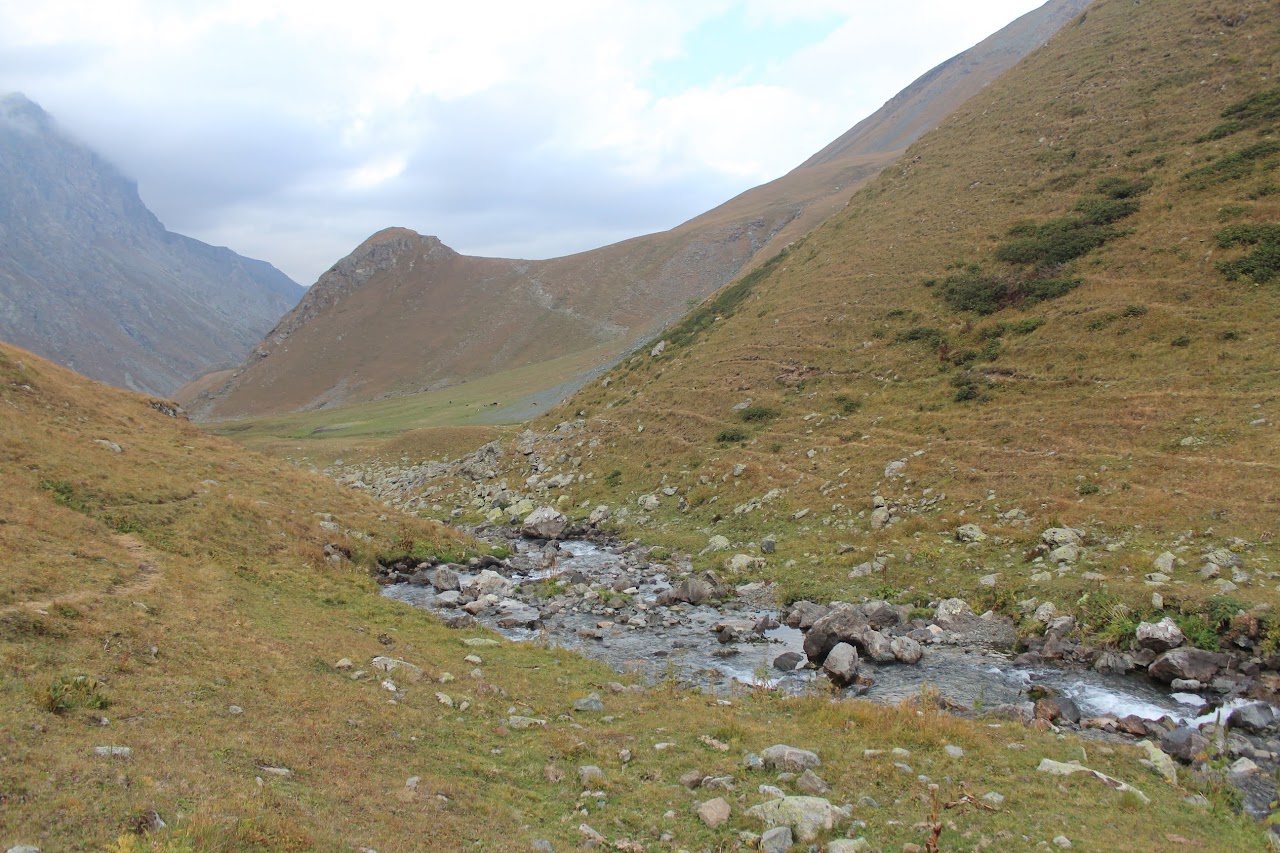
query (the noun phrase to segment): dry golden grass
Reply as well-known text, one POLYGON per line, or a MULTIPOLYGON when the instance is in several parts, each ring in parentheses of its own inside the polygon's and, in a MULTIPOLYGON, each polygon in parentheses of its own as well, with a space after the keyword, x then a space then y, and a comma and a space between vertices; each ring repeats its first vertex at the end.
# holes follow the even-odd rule
POLYGON ((760 828, 742 816, 757 780, 742 777, 741 755, 781 741, 819 750, 838 802, 874 795, 882 808, 862 812, 868 838, 886 847, 921 838, 914 825, 929 813, 922 784, 862 749, 905 746, 917 771, 944 781, 944 795, 966 782, 976 793, 995 788, 1010 798, 999 813, 958 817, 943 839, 1031 844, 1065 832, 1085 847, 1120 831, 1139 849, 1155 849, 1172 832, 1207 847, 1257 848, 1262 830, 1225 810, 1187 810, 1181 796, 1139 765, 1132 749, 1089 749, 1089 762, 1140 785, 1154 801, 1143 808, 1086 783, 1061 784, 1033 771, 1039 757, 1078 758, 1081 746, 1015 726, 985 727, 913 707, 896 710, 814 696, 790 701, 744 688, 729 704, 669 685, 638 694, 608 694, 612 672, 567 652, 511 643, 473 649, 427 614, 381 598, 360 565, 323 559, 327 542, 351 548, 357 559, 409 545, 456 552, 467 545, 458 535, 418 519, 403 517, 277 461, 251 454, 153 410, 147 399, 99 386, 12 348, 0 347, 0 411, 5 412, 0 481, 0 544, 8 555, 0 617, 0 742, 0 844, 34 843, 47 850, 169 851, 410 850, 519 850, 544 837, 563 850, 581 843, 580 823, 647 849, 722 850, 740 830, 760 828), (731 825, 713 832, 698 821, 691 808, 711 794, 687 790, 676 781, 688 770, 740 776, 731 825), (344 656, 363 669, 379 654, 420 665, 422 679, 396 670, 394 703, 378 672, 357 678, 333 665, 344 656), (582 797, 576 768, 589 763, 606 770, 605 796, 582 797), (605 693, 608 716, 570 715, 572 701, 594 690, 605 693), (512 731, 504 724, 512 712, 548 720, 546 728, 512 731), (964 746, 967 758, 958 762, 941 751, 946 742, 964 746), (129 757, 98 757, 98 746, 130 748, 129 757), (696 739, 704 733, 730 745, 721 753, 696 739), (471 677, 471 652, 481 655, 483 679, 471 677), (330 513, 341 529, 328 531, 315 513, 330 513), (169 826, 148 831, 153 811, 169 826), (120 454, 94 441, 117 442, 120 454))
MULTIPOLYGON (((733 286, 665 334, 673 341, 660 358, 634 357, 539 421, 543 429, 586 409, 595 448, 584 455, 594 483, 573 490, 572 499, 632 506, 638 496, 674 485, 692 506, 677 512, 671 499, 641 535, 698 549, 716 531, 746 545, 768 532, 780 537, 779 556, 767 571, 797 594, 857 594, 887 583, 919 596, 973 592, 977 575, 993 566, 1017 589, 1028 585, 1020 557, 1044 527, 1069 523, 1124 546, 1097 568, 1122 595, 1148 599, 1142 580, 1154 557, 1190 530, 1189 548, 1219 546, 1231 536, 1249 540, 1254 579, 1235 594, 1251 602, 1280 604, 1266 564, 1279 558, 1272 538, 1280 500, 1280 356, 1280 288, 1225 279, 1214 263, 1241 252, 1218 248, 1214 236, 1229 223, 1280 223, 1279 154, 1268 155, 1245 177, 1204 182, 1184 175, 1277 134, 1274 122, 1204 142, 1226 107, 1276 87, 1280 13, 1272 3, 1101 3, 931 132, 820 229, 795 244, 750 287, 733 286), (1014 225, 1063 217, 1110 178, 1151 181, 1136 213, 1120 221, 1121 235, 1072 265, 1082 285, 1060 298, 987 316, 949 309, 926 284, 972 262, 994 270, 993 252, 1014 225), (872 494, 919 499, 926 488, 947 498, 904 526, 868 531, 872 494), (904 567, 899 578, 849 583, 845 571, 879 549, 929 554, 943 565, 904 567), (1013 546, 947 550, 938 540, 963 521, 977 521, 1012 540, 1013 546), (984 349, 996 324, 1042 323, 1028 333, 1006 329, 993 358, 957 367, 956 352, 984 349), (785 490, 780 501, 750 516, 733 516, 733 507, 772 488, 785 490), (732 407, 749 399, 779 412, 775 419, 743 424, 732 407), (1032 527, 1002 529, 996 514, 1018 506, 1033 517, 1032 527), (907 458, 903 479, 885 478, 886 463, 907 458), (958 401, 958 387, 967 382, 979 399, 958 401), (742 430, 745 441, 716 441, 725 430, 742 430), (858 547, 843 560, 833 554, 841 541, 858 547), (939 337, 913 342, 902 339, 931 328, 939 337), (742 478, 724 477, 738 463, 749 466, 742 478)), ((1171 596, 1200 599, 1215 591, 1192 574, 1171 596)), ((1063 599, 1079 585, 1055 583, 1032 591, 1063 599)))

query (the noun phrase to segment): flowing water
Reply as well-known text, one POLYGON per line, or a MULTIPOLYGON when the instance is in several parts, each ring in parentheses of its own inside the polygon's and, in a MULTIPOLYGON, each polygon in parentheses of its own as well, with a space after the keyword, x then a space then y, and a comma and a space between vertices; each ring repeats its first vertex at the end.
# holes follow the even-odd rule
MULTIPOLYGON (((810 668, 784 673, 772 667, 772 661, 785 652, 802 653, 803 633, 784 626, 765 631, 763 641, 720 643, 713 626, 733 619, 754 622, 779 613, 766 607, 751 607, 736 599, 714 607, 683 604, 664 609, 655 605, 656 596, 671 585, 665 574, 628 563, 626 554, 583 541, 564 541, 554 566, 515 574, 510 579, 518 585, 576 571, 593 583, 610 584, 619 577, 634 581, 628 607, 604 616, 568 607, 549 614, 545 602, 515 592, 507 602, 476 617, 480 622, 517 642, 538 639, 603 661, 620 673, 637 673, 649 681, 672 677, 711 691, 726 692, 738 685, 764 685, 790 693, 830 689, 826 679, 810 668), (498 627, 499 614, 511 610, 519 600, 545 611, 540 629, 498 627), (623 622, 638 612, 648 624, 641 628, 623 622)), ((863 663, 861 671, 872 683, 844 691, 879 702, 895 703, 930 689, 962 705, 977 708, 1027 701, 1027 689, 1041 684, 1073 699, 1085 717, 1107 714, 1157 719, 1163 716, 1189 721, 1208 711, 1202 721, 1214 718, 1200 695, 1173 693, 1145 677, 1106 675, 1089 670, 1048 667, 1016 667, 1002 653, 928 644, 918 665, 863 663)), ((433 587, 399 584, 383 588, 384 596, 442 613, 457 612, 438 604, 433 587)), ((459 573, 464 586, 479 574, 459 573)))

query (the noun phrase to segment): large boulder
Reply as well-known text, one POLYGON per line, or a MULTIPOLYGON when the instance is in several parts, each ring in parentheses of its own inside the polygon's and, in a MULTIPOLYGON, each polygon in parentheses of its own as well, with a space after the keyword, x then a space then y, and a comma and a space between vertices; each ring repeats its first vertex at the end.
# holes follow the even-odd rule
POLYGON ((551 507, 546 506, 535 509, 524 518, 521 533, 527 538, 554 540, 561 536, 568 524, 568 520, 563 514, 551 507))
POLYGON ((465 592, 477 598, 487 595, 493 595, 503 597, 511 595, 514 589, 514 585, 510 580, 491 570, 485 569, 479 575, 466 585, 465 592))
POLYGON ((761 757, 766 767, 786 772, 800 773, 809 768, 820 766, 821 762, 819 756, 814 752, 782 744, 777 744, 767 748, 761 752, 761 757))
POLYGON ((803 600, 793 603, 787 613, 785 623, 790 627, 806 631, 810 629, 815 622, 830 612, 830 608, 807 600, 803 600))
POLYGON ((891 640, 891 649, 896 660, 906 664, 914 664, 919 662, 923 655, 923 649, 919 642, 909 637, 896 637, 891 640))
POLYGON ((848 643, 841 642, 835 645, 827 655, 821 668, 837 686, 844 687, 848 686, 856 681, 859 667, 859 659, 857 650, 848 643))
POLYGON ((700 604, 708 600, 726 598, 729 592, 713 573, 705 572, 698 576, 686 578, 674 586, 658 594, 656 601, 657 605, 668 606, 678 603, 700 604))
POLYGON ((862 645, 862 635, 871 628, 866 617, 861 610, 850 605, 842 605, 834 608, 826 615, 814 622, 805 637, 803 647, 808 658, 816 664, 821 664, 833 648, 841 642, 862 645))
POLYGON ((455 591, 460 590, 460 581, 458 573, 451 569, 446 567, 439 567, 430 572, 428 577, 432 585, 440 592, 455 591))
POLYGON ((1181 646, 1185 641, 1185 637, 1175 622, 1168 616, 1156 623, 1141 622, 1136 631, 1137 642, 1140 647, 1150 649, 1158 653, 1162 653, 1181 646))
POLYGON ((881 630, 901 624, 902 618, 899 609, 885 601, 879 600, 874 600, 863 603, 860 608, 872 629, 881 630))
POLYGON ((1148 671, 1151 677, 1169 684, 1175 680, 1195 680, 1205 684, 1210 683, 1224 663, 1224 655, 1189 647, 1180 647, 1161 654, 1150 664, 1148 671))
POLYGON ((759 820, 767 827, 787 826, 791 828, 797 841, 803 844, 816 840, 820 833, 832 831, 838 824, 849 816, 847 812, 822 798, 806 796, 790 796, 766 802, 748 809, 746 814, 759 820))
POLYGON ((941 601, 936 608, 934 622, 940 627, 949 631, 962 631, 972 626, 977 617, 971 608, 963 599, 953 598, 941 601))
POLYGON ((1231 712, 1228 722, 1231 727, 1254 733, 1260 733, 1274 725, 1276 718, 1271 706, 1262 702, 1257 702, 1237 708, 1231 712))
POLYGON ((1160 738, 1160 748, 1167 754, 1185 763, 1192 763, 1197 757, 1207 754, 1209 743, 1208 739, 1195 728, 1184 726, 1164 733, 1160 738))
POLYGON ((1042 532, 1041 541, 1052 550, 1064 546, 1069 545, 1078 547, 1083 545, 1083 531, 1072 528, 1049 528, 1042 532))
POLYGON ((877 663, 889 663, 897 660, 890 640, 878 631, 869 630, 864 633, 862 638, 863 642, 862 648, 867 656, 877 663))

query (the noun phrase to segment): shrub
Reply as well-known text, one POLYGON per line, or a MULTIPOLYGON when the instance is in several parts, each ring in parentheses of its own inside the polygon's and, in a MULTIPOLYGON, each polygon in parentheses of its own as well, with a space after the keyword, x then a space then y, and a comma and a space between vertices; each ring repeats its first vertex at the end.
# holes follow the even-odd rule
POLYGON ((622 472, 618 469, 614 469, 604 477, 605 484, 611 487, 615 487, 620 484, 622 477, 622 472))
POLYGON ((834 400, 841 412, 845 414, 850 414, 861 408, 862 402, 858 399, 844 393, 835 395, 834 400))
POLYGON ((905 343, 918 342, 923 342, 935 347, 943 343, 945 339, 943 334, 937 329, 930 327, 915 327, 896 334, 895 342, 905 343))
POLYGON ((1193 340, 1189 336, 1183 335, 1175 338, 1170 342, 1172 346, 1181 348, 1189 346, 1193 340))
POLYGON ((1096 187, 1098 192, 1111 199, 1129 199, 1147 192, 1154 183, 1149 177, 1136 178, 1110 177, 1099 182, 1096 187))
POLYGON ((1144 306, 1132 305, 1127 305, 1121 314, 1126 317, 1140 317, 1144 316, 1148 313, 1148 309, 1144 306))
POLYGON ((716 441, 720 443, 735 443, 744 441, 748 438, 748 434, 740 428, 731 427, 721 430, 716 436, 716 441))
POLYGON ((740 419, 747 423, 768 421, 775 418, 780 414, 778 410, 768 406, 760 405, 753 405, 740 410, 739 415, 740 419))
POLYGON ((1219 261, 1216 268, 1228 279, 1233 281, 1246 278, 1260 284, 1265 283, 1280 276, 1280 224, 1267 223, 1263 224, 1238 224, 1227 227, 1216 235, 1218 245, 1223 248, 1253 245, 1254 249, 1239 259, 1219 261))
POLYGON ((86 707, 100 710, 109 707, 110 702, 105 693, 105 686, 102 681, 82 675, 77 676, 60 676, 52 680, 49 684, 37 697, 37 703, 42 709, 55 714, 64 714, 78 707, 86 707))

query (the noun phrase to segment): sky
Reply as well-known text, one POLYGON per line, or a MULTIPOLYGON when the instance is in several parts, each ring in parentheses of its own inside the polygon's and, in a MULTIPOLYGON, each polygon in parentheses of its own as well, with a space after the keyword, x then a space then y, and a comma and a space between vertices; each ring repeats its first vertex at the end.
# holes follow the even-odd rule
POLYGON ((1041 4, 1042 0, 585 0, 345 3, 309 0, 45 0, 0 4, 0 92, 20 91, 47 109, 63 127, 137 180, 143 200, 171 230, 271 262, 306 286, 376 230, 398 225, 433 235, 465 254, 528 258, 556 257, 672 227, 798 165, 928 70, 1041 4))

